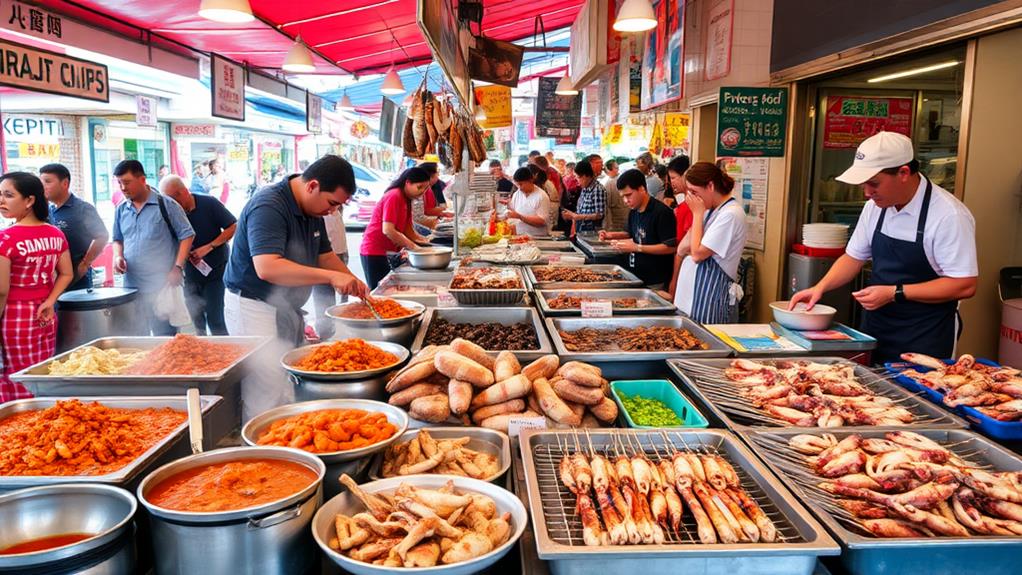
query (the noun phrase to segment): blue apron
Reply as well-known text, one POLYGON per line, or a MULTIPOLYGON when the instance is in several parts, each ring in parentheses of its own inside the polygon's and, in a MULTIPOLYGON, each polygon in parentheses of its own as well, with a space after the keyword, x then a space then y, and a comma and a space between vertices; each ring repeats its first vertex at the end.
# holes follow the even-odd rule
MULTIPOLYGON (((873 353, 873 363, 900 361, 900 353, 917 352, 940 358, 951 357, 956 339, 956 327, 957 301, 930 303, 907 301, 903 303, 892 302, 876 310, 865 313, 862 325, 862 330, 878 340, 878 347, 873 353)), ((872 272, 870 285, 906 285, 927 282, 941 277, 930 265, 924 250, 923 240, 932 191, 932 182, 928 179, 914 241, 899 240, 881 233, 886 211, 882 211, 872 236, 872 272)))
MULTIPOLYGON (((711 324, 738 323, 738 302, 731 303, 731 286, 735 281, 721 267, 713 256, 697 264, 695 278, 691 313, 690 318, 699 323, 711 324)), ((704 218, 704 230, 708 228, 716 211, 735 199, 730 198, 717 208, 710 210, 704 218)))

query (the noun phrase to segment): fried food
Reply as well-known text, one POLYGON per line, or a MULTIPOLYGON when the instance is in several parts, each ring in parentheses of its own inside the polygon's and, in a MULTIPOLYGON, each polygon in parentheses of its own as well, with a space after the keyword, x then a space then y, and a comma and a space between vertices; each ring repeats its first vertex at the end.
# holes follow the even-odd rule
POLYGON ((494 455, 465 447, 470 441, 468 436, 451 439, 437 440, 424 428, 412 441, 392 445, 385 451, 381 472, 382 477, 390 477, 422 473, 465 476, 483 480, 488 480, 497 475, 500 471, 498 458, 494 455))
POLYGON ((635 352, 683 351, 708 349, 708 345, 697 338, 686 329, 663 326, 620 328, 613 330, 604 330, 593 328, 585 328, 571 332, 559 330, 559 334, 565 346, 569 351, 582 352, 614 351, 635 352))
POLYGON ((306 371, 333 372, 347 372, 383 368, 397 364, 399 360, 396 356, 368 343, 361 339, 347 339, 316 347, 312 352, 297 362, 293 367, 306 371))
POLYGON ((383 413, 365 411, 358 409, 312 411, 274 421, 265 433, 256 439, 258 444, 297 448, 313 453, 329 453, 362 448, 391 438, 397 431, 396 426, 389 422, 383 413))
POLYGON ((146 356, 147 352, 135 350, 103 349, 92 346, 85 346, 71 352, 67 359, 50 363, 49 368, 49 374, 54 375, 116 375, 146 356))
POLYGON ((469 341, 487 350, 493 351, 504 350, 532 350, 539 349, 539 341, 534 326, 530 323, 517 323, 509 326, 494 322, 477 324, 465 323, 453 323, 441 318, 435 318, 430 325, 425 338, 425 344, 446 345, 459 338, 469 341))
POLYGON ((612 281, 622 279, 621 273, 613 272, 613 273, 598 271, 582 267, 554 266, 538 266, 532 267, 532 271, 535 276, 537 281, 544 282, 598 283, 612 281))
POLYGON ((414 314, 415 310, 410 309, 393 300, 384 298, 374 298, 372 301, 373 308, 371 309, 365 302, 355 302, 347 304, 341 307, 336 314, 340 317, 348 319, 371 320, 377 319, 373 313, 373 309, 384 319, 395 319, 409 316, 414 314))
POLYGON ((246 353, 247 348, 242 345, 217 343, 191 335, 179 334, 168 342, 153 349, 140 360, 121 372, 125 375, 195 375, 216 373, 225 369, 246 353))
POLYGON ((77 399, 58 402, 51 408, 18 413, 0 421, 0 476, 91 476, 108 474, 120 469, 157 444, 185 421, 186 413, 168 408, 128 409, 108 407, 97 402, 84 403, 77 399))
POLYGON ((450 289, 494 289, 505 290, 520 289, 524 287, 518 274, 509 268, 474 268, 470 269, 458 269, 450 284, 450 289))
MULTIPOLYGON (((601 298, 573 296, 565 293, 560 293, 554 298, 547 300, 547 305, 552 309, 580 309, 582 306, 582 302, 595 301, 599 301, 601 298)), ((611 298, 613 308, 629 308, 648 307, 648 301, 629 297, 627 298, 611 298)))

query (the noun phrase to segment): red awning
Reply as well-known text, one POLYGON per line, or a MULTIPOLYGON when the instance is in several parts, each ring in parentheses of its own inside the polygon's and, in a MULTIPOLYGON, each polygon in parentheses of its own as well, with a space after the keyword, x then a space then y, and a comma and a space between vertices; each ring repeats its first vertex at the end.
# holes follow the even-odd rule
MULTIPOLYGON (((206 52, 215 52, 258 68, 279 68, 295 36, 299 35, 323 58, 317 58, 317 73, 337 73, 337 68, 359 75, 383 72, 393 63, 400 69, 429 62, 433 58, 416 22, 416 0, 321 0, 314 2, 287 0, 249 0, 257 20, 247 24, 235 25, 207 21, 196 14, 201 0, 179 0, 172 2, 155 2, 151 0, 78 0, 73 4, 55 0, 42 0, 43 5, 104 28, 117 30, 118 26, 111 18, 154 33, 186 46, 206 52)), ((535 17, 542 14, 545 31, 551 31, 570 26, 585 0, 484 0, 483 34, 497 39, 516 40, 533 35, 535 17)), ((122 25, 123 33, 131 35, 131 29, 122 25)))

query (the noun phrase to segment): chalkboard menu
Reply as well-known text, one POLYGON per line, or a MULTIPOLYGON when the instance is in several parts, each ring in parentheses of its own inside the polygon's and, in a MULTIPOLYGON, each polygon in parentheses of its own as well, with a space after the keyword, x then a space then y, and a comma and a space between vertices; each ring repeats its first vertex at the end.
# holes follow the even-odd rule
POLYGON ((780 157, 784 155, 786 136, 788 88, 721 87, 719 92, 717 126, 717 157, 747 157, 751 156, 772 157, 780 157))
POLYGON ((557 95, 555 91, 558 83, 558 78, 552 78, 540 77, 539 81, 535 115, 536 119, 536 132, 538 137, 554 137, 560 142, 572 142, 578 139, 580 131, 582 100, 582 95, 568 96, 557 95))

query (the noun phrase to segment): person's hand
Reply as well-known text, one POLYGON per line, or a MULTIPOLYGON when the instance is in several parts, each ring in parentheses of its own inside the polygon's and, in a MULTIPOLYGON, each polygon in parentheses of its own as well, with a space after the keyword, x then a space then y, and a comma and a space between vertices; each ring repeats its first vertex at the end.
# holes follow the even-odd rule
POLYGON ((600 230, 598 234, 598 237, 600 241, 606 241, 608 233, 608 232, 604 230, 600 230))
POLYGON ((207 244, 191 250, 189 257, 193 262, 204 259, 213 249, 212 244, 207 244))
POLYGON ((576 214, 566 209, 562 209, 562 217, 566 220, 570 221, 574 221, 575 219, 576 214))
POLYGON ((127 263, 124 257, 116 257, 113 263, 113 267, 115 272, 122 274, 126 273, 127 263))
POLYGON ((521 217, 519 213, 514 210, 509 209, 506 213, 506 218, 509 219, 521 219, 521 217))
POLYGON ((878 285, 867 287, 851 294, 867 311, 872 311, 880 308, 894 301, 896 288, 895 286, 889 286, 878 285))
POLYGON ((36 318, 41 326, 49 325, 53 321, 55 314, 54 303, 48 300, 41 303, 37 309, 36 318))
POLYGON ((823 295, 823 290, 816 286, 803 290, 802 290, 794 294, 789 302, 788 307, 789 311, 793 310, 798 303, 806 303, 806 311, 810 311, 819 301, 823 295))
POLYGON ((75 278, 78 279, 83 277, 89 272, 89 267, 85 260, 82 260, 77 267, 75 271, 75 278))
POLYGON ((370 296, 368 286, 353 275, 341 272, 336 272, 331 279, 331 285, 338 293, 359 298, 364 300, 370 296))
POLYGON ((167 276, 167 285, 178 286, 182 284, 183 278, 183 273, 181 269, 175 265, 170 271, 167 276))
POLYGON ((694 217, 702 218, 706 211, 706 207, 705 203, 701 197, 695 194, 687 194, 685 200, 687 204, 692 212, 694 217))
POLYGON ((631 239, 622 239, 620 240, 615 240, 611 242, 611 246, 615 249, 622 252, 627 253, 633 253, 638 251, 638 245, 631 239))

